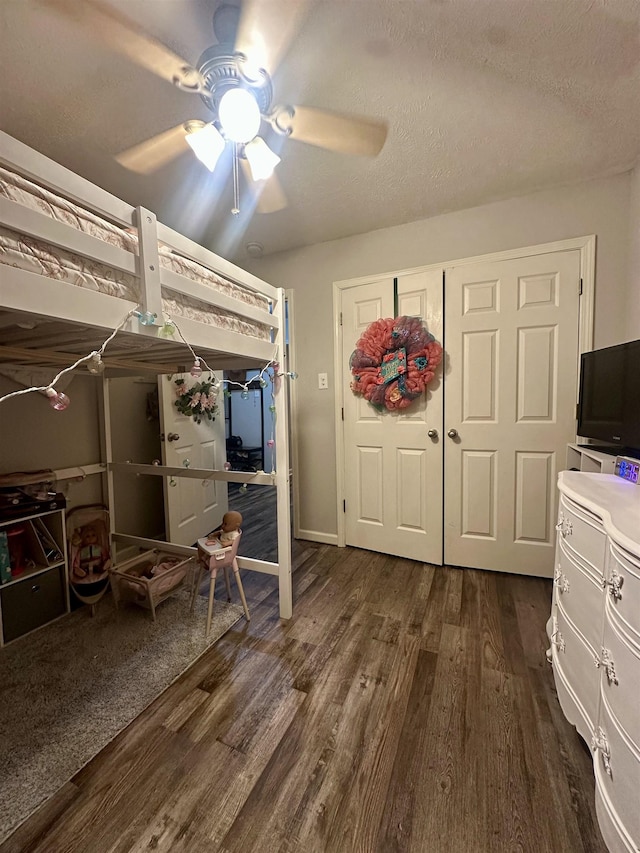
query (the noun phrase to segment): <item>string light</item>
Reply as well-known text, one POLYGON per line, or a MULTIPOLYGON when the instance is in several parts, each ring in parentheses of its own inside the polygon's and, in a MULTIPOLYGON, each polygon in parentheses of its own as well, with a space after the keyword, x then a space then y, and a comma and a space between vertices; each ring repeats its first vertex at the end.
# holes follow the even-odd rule
MULTIPOLYGON (((190 372, 192 376, 199 376, 202 372, 202 367, 213 375, 214 369, 210 367, 202 356, 197 354, 191 345, 184 336, 178 324, 172 319, 165 320, 165 328, 168 324, 172 329, 172 334, 176 331, 181 340, 188 348, 194 359, 194 364, 190 372), (197 365, 200 369, 200 374, 193 372, 197 365)), ((247 383, 238 382, 234 380, 226 379, 213 379, 214 387, 226 397, 230 396, 229 385, 241 389, 243 399, 247 399, 249 395, 249 389, 247 383)), ((280 367, 279 362, 275 360, 270 360, 260 371, 254 379, 262 388, 266 388, 269 383, 265 377, 271 368, 274 373, 274 377, 284 375, 278 372, 280 367)))
MULTIPOLYGON (((251 381, 256 381, 262 389, 269 387, 269 381, 264 377, 269 376, 271 383, 271 402, 269 409, 271 416, 271 425, 270 436, 266 443, 270 452, 271 474, 275 474, 275 435, 276 413, 275 396, 280 388, 281 379, 284 375, 291 380, 298 379, 298 374, 294 371, 281 372, 276 350, 276 357, 268 362, 251 381)), ((221 392, 224 397, 231 397, 230 385, 241 389, 241 397, 247 400, 249 396, 249 389, 247 384, 228 379, 214 380, 214 387, 221 392)), ((194 359, 194 368, 202 366, 212 374, 213 370, 202 357, 197 355, 195 351, 183 335, 178 324, 173 319, 167 319, 165 323, 165 327, 170 324, 190 351, 194 359)), ((243 483, 238 490, 244 494, 247 490, 247 484, 243 483)), ((224 470, 229 471, 232 467, 227 461, 224 465, 224 470)))
POLYGON ((158 333, 160 337, 167 338, 172 338, 175 334, 176 330, 175 325, 171 319, 165 319, 163 326, 160 329, 158 333))
POLYGON ((64 392, 57 392, 54 388, 50 387, 44 392, 47 397, 52 408, 58 411, 63 411, 70 405, 70 399, 64 392))
POLYGON ((157 318, 157 314, 152 312, 135 310, 132 315, 136 316, 141 324, 146 326, 150 326, 154 325, 157 318))
MULTIPOLYGON (((34 392, 43 393, 49 400, 51 406, 58 411, 64 411, 70 404, 70 398, 62 392, 56 391, 55 386, 63 376, 85 363, 89 374, 100 375, 105 371, 105 365, 102 357, 107 346, 132 316, 136 316, 142 325, 154 325, 157 318, 156 314, 133 309, 126 314, 118 325, 105 340, 99 348, 80 358, 71 365, 61 370, 48 385, 34 386, 9 393, 0 397, 0 403, 11 398, 34 392)), ((266 388, 270 384, 265 377, 271 369, 271 394, 272 400, 269 409, 272 415, 272 434, 267 444, 271 449, 275 446, 274 431, 276 410, 274 396, 279 389, 279 380, 283 375, 293 380, 298 379, 298 374, 292 370, 281 374, 279 361, 272 359, 262 368, 255 379, 261 388, 266 388)), ((213 370, 202 357, 197 355, 195 351, 185 338, 177 323, 171 318, 167 317, 159 331, 160 337, 173 337, 176 331, 195 359, 190 372, 191 376, 198 378, 203 374, 203 367, 213 374, 213 370)), ((228 379, 213 379, 213 384, 216 391, 221 391, 226 396, 230 396, 229 385, 242 389, 242 399, 249 399, 249 389, 247 384, 228 379)))
POLYGON ((86 363, 90 373, 94 373, 89 364, 93 365, 96 373, 101 373, 104 368, 102 361, 102 356, 107 346, 124 326, 131 317, 139 313, 136 309, 127 313, 118 325, 98 349, 80 358, 71 365, 61 370, 48 385, 34 386, 15 391, 0 397, 0 403, 10 398, 34 392, 44 393, 49 399, 50 405, 59 412, 67 408, 70 403, 70 399, 67 395, 55 390, 56 385, 64 375, 71 372, 84 363, 86 363), (98 367, 98 363, 102 364, 102 369, 98 367))
POLYGON ((105 365, 102 359, 100 352, 94 351, 91 355, 90 361, 87 362, 87 369, 90 374, 94 375, 98 375, 103 373, 105 369, 105 365))

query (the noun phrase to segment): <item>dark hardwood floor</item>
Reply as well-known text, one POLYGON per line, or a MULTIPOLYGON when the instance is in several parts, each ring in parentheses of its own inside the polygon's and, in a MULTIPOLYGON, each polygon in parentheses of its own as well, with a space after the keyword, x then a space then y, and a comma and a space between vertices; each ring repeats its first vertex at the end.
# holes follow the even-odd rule
POLYGON ((253 620, 240 622, 0 848, 1 853, 84 851, 91 853, 142 851, 250 853, 396 853, 498 853, 527 850, 537 853, 602 853, 605 849, 595 821, 591 755, 560 711, 546 654, 545 623, 550 609, 550 581, 432 566, 358 550, 298 542, 294 544, 294 619, 284 623, 278 617, 276 579, 247 572, 243 578, 253 620))
POLYGON ((276 486, 266 486, 248 485, 246 492, 241 492, 237 484, 229 484, 228 495, 229 509, 240 512, 243 518, 242 528, 243 532, 239 552, 244 556, 273 562, 277 562, 277 530, 276 526, 277 516, 276 508, 277 494, 276 486))

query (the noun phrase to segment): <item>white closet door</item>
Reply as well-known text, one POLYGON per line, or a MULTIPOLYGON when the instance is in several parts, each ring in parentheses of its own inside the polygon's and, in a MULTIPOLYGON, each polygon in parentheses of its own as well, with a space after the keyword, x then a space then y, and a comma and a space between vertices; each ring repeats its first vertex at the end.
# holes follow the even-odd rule
MULTIPOLYGON (((163 464, 168 466, 210 469, 221 469, 226 459, 223 400, 219 399, 219 411, 214 422, 205 421, 197 425, 192 417, 187 417, 179 413, 175 407, 175 376, 158 376, 163 435, 163 464)), ((176 477, 165 479, 165 519, 167 540, 173 543, 192 546, 199 537, 204 536, 220 524, 222 517, 228 506, 226 482, 176 477)), ((186 382, 194 381, 185 373, 186 382)))
MULTIPOLYGON (((442 562, 442 451, 439 436, 430 439, 427 434, 429 428, 442 432, 442 390, 439 383, 434 383, 427 395, 403 412, 379 412, 365 400, 351 393, 349 359, 359 337, 374 320, 394 316, 394 287, 392 277, 346 289, 342 293, 343 338, 342 375, 344 398, 345 486, 346 503, 345 512, 346 544, 436 564, 442 562)), ((435 336, 440 338, 442 310, 442 274, 422 273, 399 277, 397 313, 422 316, 435 336)))
POLYGON ((575 438, 580 266, 580 251, 570 250, 490 263, 467 264, 445 270, 445 345, 447 356, 445 415, 445 563, 455 565, 542 576, 552 576, 557 472, 563 467, 567 444, 575 438))

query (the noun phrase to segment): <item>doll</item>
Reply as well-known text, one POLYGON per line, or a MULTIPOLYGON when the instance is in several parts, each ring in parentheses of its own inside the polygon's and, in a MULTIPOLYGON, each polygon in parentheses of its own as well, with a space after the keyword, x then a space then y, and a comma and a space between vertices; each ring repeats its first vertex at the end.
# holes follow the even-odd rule
POLYGON ((233 542, 240 534, 240 528, 243 520, 241 514, 236 511, 229 511, 224 514, 221 527, 209 534, 206 541, 207 546, 224 548, 232 546, 233 542))
POLYGON ((73 567, 72 576, 73 580, 82 580, 86 582, 99 579, 106 571, 109 565, 109 555, 101 543, 96 526, 92 524, 88 524, 80 529, 78 536, 79 540, 77 543, 78 547, 73 567))

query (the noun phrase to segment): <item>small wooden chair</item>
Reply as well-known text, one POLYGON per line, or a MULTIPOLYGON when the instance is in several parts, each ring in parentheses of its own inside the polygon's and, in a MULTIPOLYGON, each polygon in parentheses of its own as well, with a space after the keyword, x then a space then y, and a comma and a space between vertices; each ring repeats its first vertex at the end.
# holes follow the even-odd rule
POLYGON ((242 533, 241 530, 231 546, 224 548, 216 548, 207 544, 207 538, 198 539, 197 544, 200 569, 192 592, 191 613, 194 609, 196 598, 205 570, 210 572, 210 582, 206 631, 206 636, 210 633, 213 610, 216 577, 219 570, 224 569, 225 580, 227 591, 228 601, 231 601, 231 592, 229 576, 229 569, 232 567, 246 618, 250 622, 250 616, 245 596, 237 560, 237 552, 242 533))

